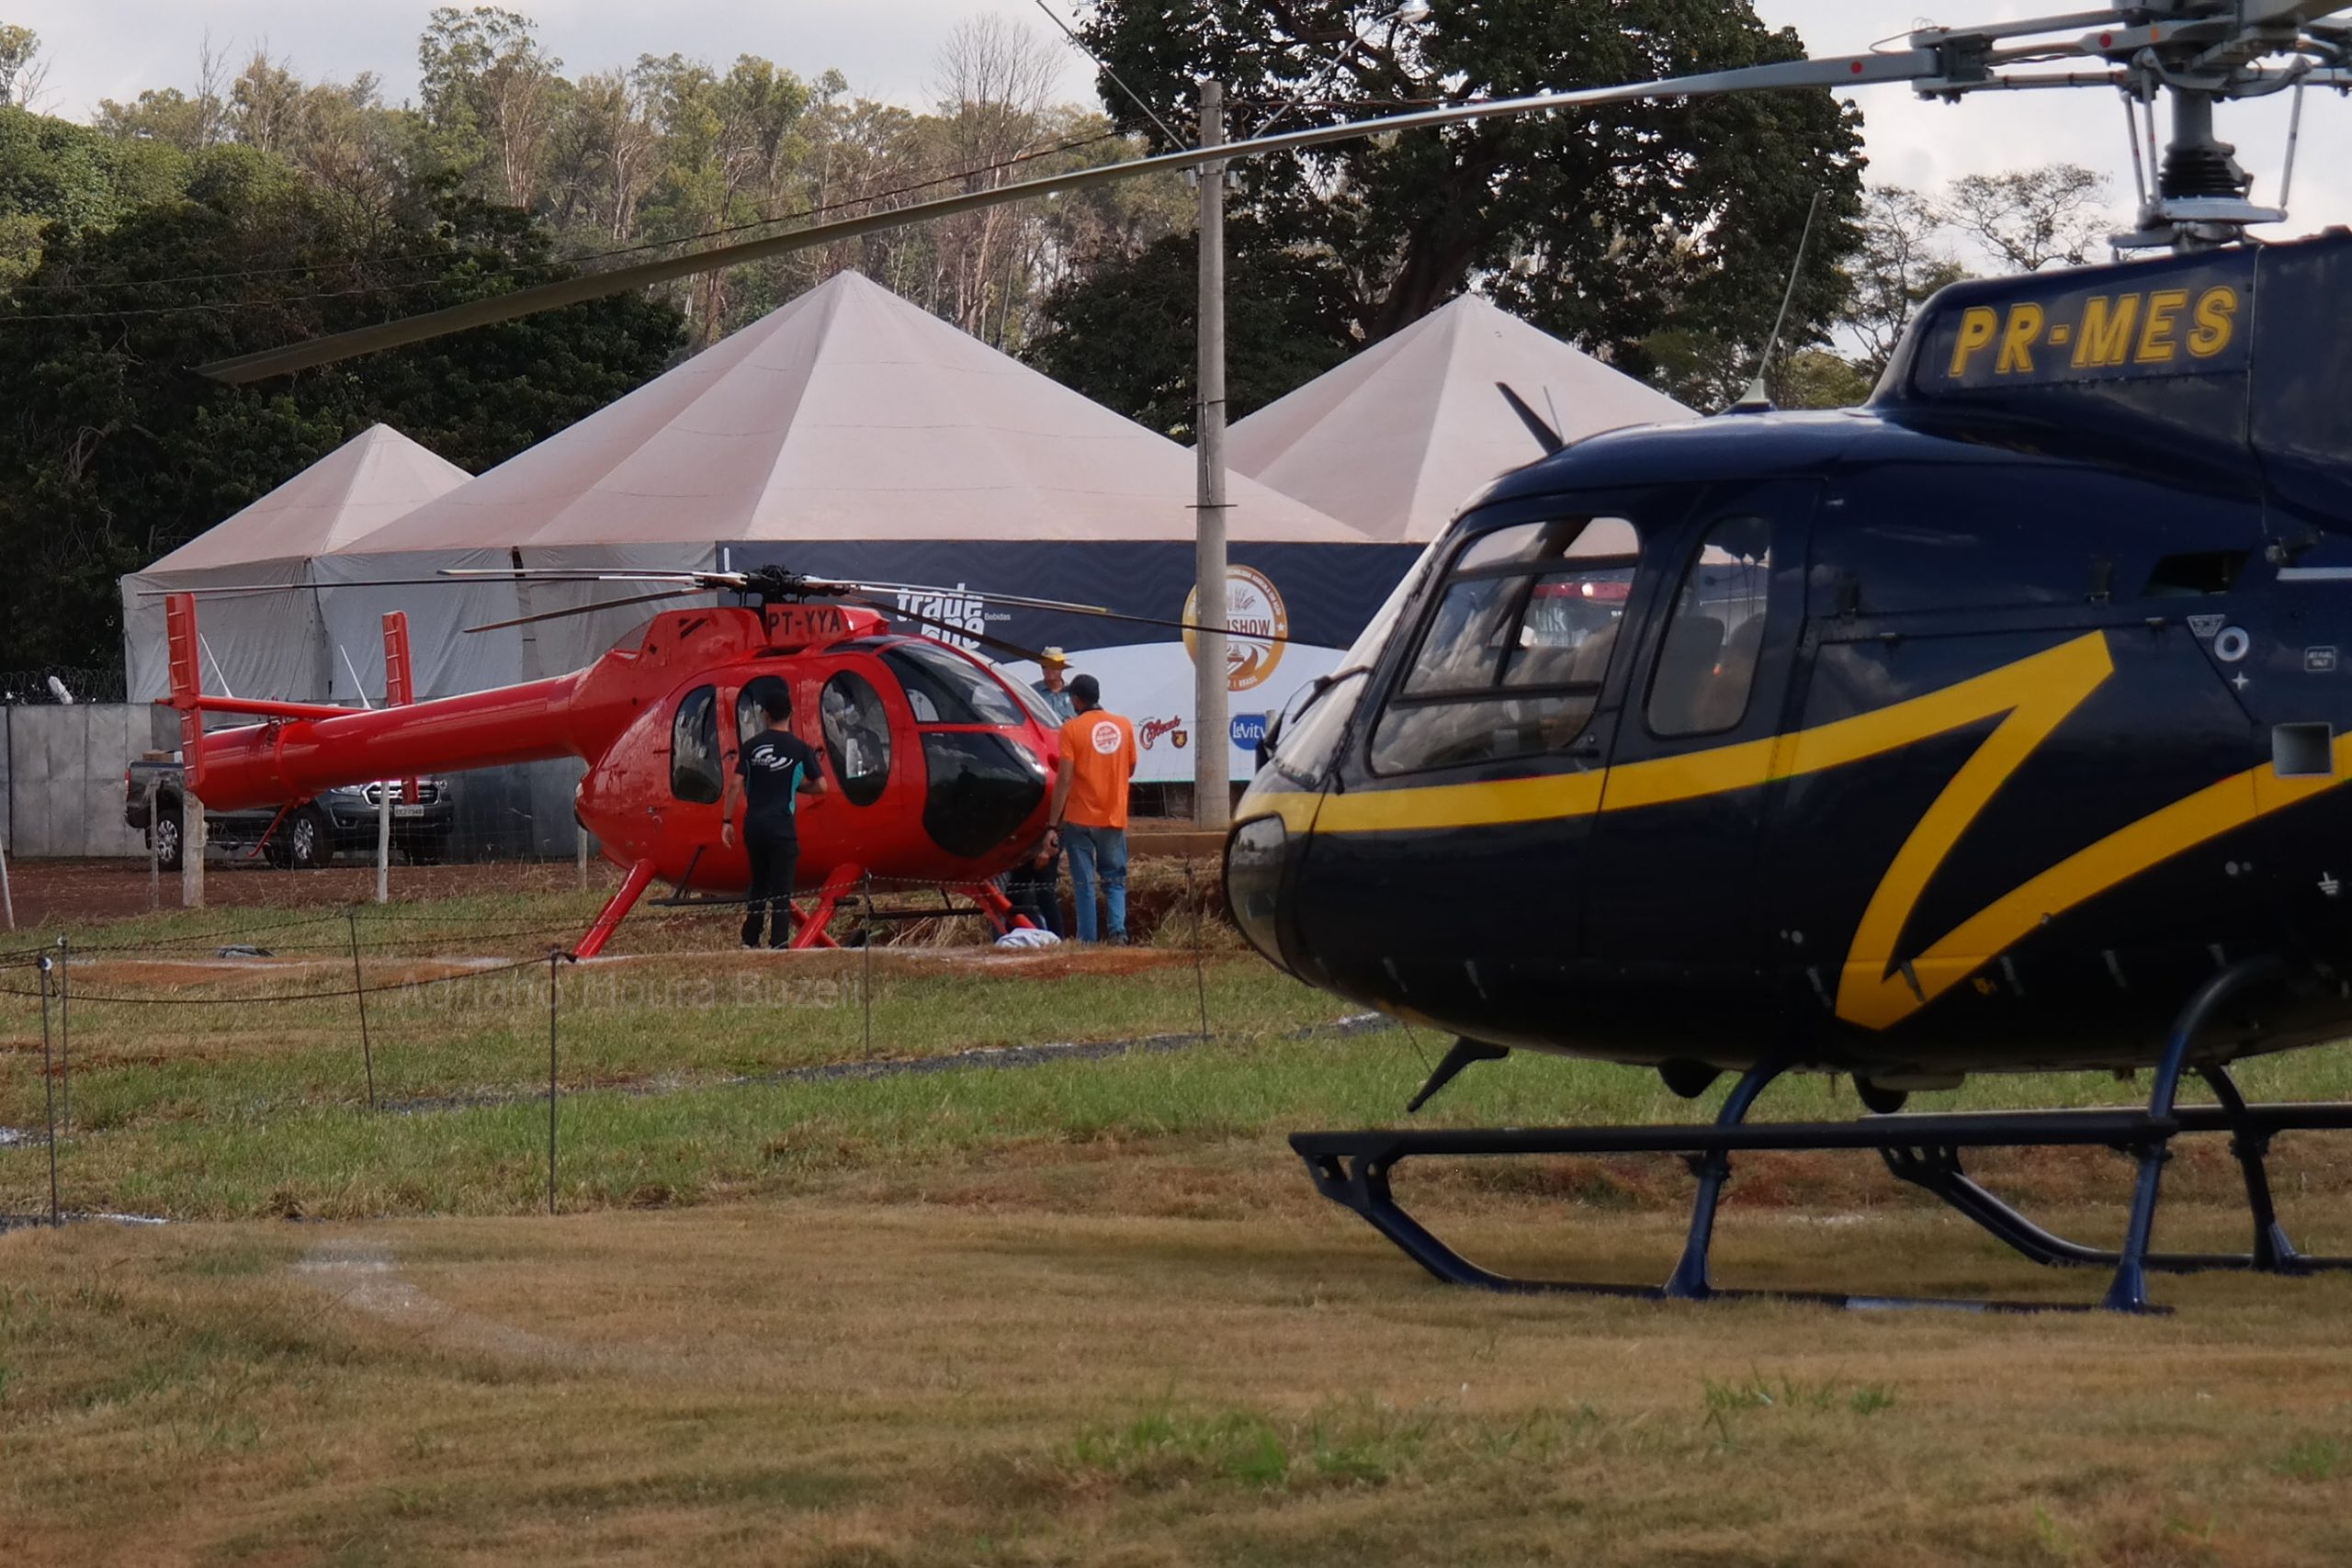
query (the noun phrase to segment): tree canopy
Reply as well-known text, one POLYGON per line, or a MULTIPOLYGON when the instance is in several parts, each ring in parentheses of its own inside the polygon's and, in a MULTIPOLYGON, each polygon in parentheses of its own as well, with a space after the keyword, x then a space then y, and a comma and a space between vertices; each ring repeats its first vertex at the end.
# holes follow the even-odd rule
MULTIPOLYGON (((0 594, 0 668, 114 660, 117 575, 147 564, 380 419, 475 471, 492 466, 836 272, 851 268, 1148 425, 1185 437, 1193 423, 1195 196, 1165 174, 895 230, 238 389, 195 379, 187 366, 546 280, 616 250, 639 254, 806 218, 854 216, 916 198, 1139 156, 1193 130, 1194 80, 1225 82, 1233 138, 1471 98, 1627 81, 1796 58, 1803 45, 1740 4, 1674 0, 1215 0, 1172 8, 1142 0, 1090 0, 1082 27, 1120 82, 1102 81, 1107 111, 1051 102, 1055 41, 998 17, 965 22, 942 49, 922 107, 861 97, 837 71, 803 73, 748 53, 722 65, 673 53, 571 73, 527 16, 490 6, 435 9, 418 42, 418 101, 389 104, 376 76, 312 81, 265 50, 237 63, 206 50, 191 79, 101 104, 86 126, 39 114, 43 60, 30 30, 0 25, 0 543, 17 568, 0 594)), ((2080 256, 2100 232, 2100 181, 2071 167, 1971 177, 1939 196, 1862 190, 1858 114, 1820 92, 1628 106, 1359 141, 1232 166, 1227 227, 1229 412, 1244 415, 1469 288, 1699 407, 1728 403, 1753 377, 1793 267, 1795 304, 1770 385, 1789 405, 1856 401, 1926 294, 1962 271, 1950 241, 2001 268, 2080 256)))
POLYGON ((663 368, 680 343, 680 317, 672 307, 635 297, 601 300, 254 387, 229 388, 196 378, 187 367, 211 359, 560 276, 548 237, 522 214, 448 192, 421 191, 380 217, 363 217, 270 152, 229 143, 187 156, 177 197, 140 205, 107 226, 48 224, 43 250, 0 317, 0 352, 12 392, 0 414, 0 546, 15 567, 0 588, 0 667, 112 663, 119 645, 116 581, 266 492, 374 422, 387 422, 469 469, 490 467, 616 398, 663 368))
MULTIPOLYGON (((1291 305, 1286 335, 1302 341, 1324 333, 1332 356, 1391 334, 1472 286, 1542 327, 1696 402, 1718 400, 1754 374, 1816 195, 1820 216, 1799 277, 1792 343, 1820 342, 1845 292, 1840 263, 1860 244, 1860 117, 1825 93, 1792 93, 1604 107, 1354 141, 1233 165, 1231 274, 1237 282, 1307 268, 1325 275, 1321 288, 1276 289, 1291 305)), ((1107 68, 1159 115, 1191 135, 1197 78, 1226 84, 1231 136, 1363 118, 1434 103, 1643 80, 1799 58, 1804 50, 1793 31, 1767 29, 1748 5, 1681 0, 1441 0, 1417 23, 1383 0, 1232 0, 1172 9, 1146 0, 1096 0, 1084 34, 1107 68)), ((1152 261, 1141 257, 1101 266, 1062 288, 1047 312, 1054 333, 1134 288, 1152 261)), ((1037 358, 1099 396, 1138 379, 1190 386, 1190 367, 1172 363, 1145 378, 1135 366, 1081 364, 1074 345, 1040 346, 1037 358)), ((1146 134, 1152 118, 1107 75, 1101 87, 1122 130, 1146 134)))

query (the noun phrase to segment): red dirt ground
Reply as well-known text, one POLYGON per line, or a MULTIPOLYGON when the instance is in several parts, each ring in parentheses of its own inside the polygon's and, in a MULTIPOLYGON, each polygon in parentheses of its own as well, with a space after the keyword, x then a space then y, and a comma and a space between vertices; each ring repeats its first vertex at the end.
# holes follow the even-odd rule
MULTIPOLYGON (((107 860, 12 860, 9 869, 18 929, 92 921, 150 912, 150 875, 144 861, 107 860)), ((204 882, 208 908, 331 908, 368 901, 373 897, 375 875, 373 865, 338 865, 319 871, 282 871, 258 863, 208 865, 204 882)), ((578 886, 575 866, 560 863, 507 863, 417 867, 396 863, 391 872, 395 897, 441 897, 483 891, 565 891, 578 886)), ((179 878, 173 873, 158 879, 155 893, 164 910, 179 908, 179 878)), ((613 882, 612 869, 598 863, 590 867, 591 886, 602 889, 613 882)))

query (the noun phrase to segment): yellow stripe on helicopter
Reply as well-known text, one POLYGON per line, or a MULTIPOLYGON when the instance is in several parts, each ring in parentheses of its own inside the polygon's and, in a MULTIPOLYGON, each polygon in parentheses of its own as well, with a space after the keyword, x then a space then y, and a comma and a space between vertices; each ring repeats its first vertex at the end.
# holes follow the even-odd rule
POLYGON ((2007 716, 1923 815, 1872 895, 1840 973, 1836 1012, 1849 1022, 1881 1030, 1901 1021, 2026 936, 2041 923, 2120 885, 2148 867, 2269 814, 2333 789, 2352 771, 2352 734, 2336 740, 2335 777, 2281 778, 2269 763, 2220 781, 2096 842, 1998 898, 1898 968, 1894 944, 1938 870, 2002 785, 2114 671, 2105 633, 2093 633, 1947 688, 1867 714, 1775 738, 1577 774, 1325 795, 1271 789, 1252 797, 1295 833, 1353 835, 1490 828, 1648 807, 1736 791, 1865 761, 1994 716, 2007 716))

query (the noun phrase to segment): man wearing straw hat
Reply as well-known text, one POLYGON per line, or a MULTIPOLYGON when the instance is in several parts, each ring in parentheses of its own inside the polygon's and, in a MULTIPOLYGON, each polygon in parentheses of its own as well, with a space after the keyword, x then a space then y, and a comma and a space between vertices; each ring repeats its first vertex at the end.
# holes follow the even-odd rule
POLYGON ((1075 716, 1075 705, 1064 683, 1069 662, 1063 649, 1058 647, 1048 647, 1043 650, 1040 659, 1042 677, 1033 687, 1059 721, 1065 723, 1075 716))

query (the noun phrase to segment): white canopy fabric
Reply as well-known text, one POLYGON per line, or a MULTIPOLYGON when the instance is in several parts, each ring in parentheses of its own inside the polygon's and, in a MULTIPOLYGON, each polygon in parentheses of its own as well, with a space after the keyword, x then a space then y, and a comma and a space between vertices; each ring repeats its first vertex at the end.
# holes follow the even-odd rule
MULTIPOLYGON (((147 569, 121 579, 128 695, 134 702, 154 701, 169 693, 163 597, 166 592, 267 584, 280 591, 245 595, 208 595, 199 601, 200 658, 208 688, 232 695, 301 701, 353 701, 369 688, 356 684, 351 669, 374 652, 375 693, 380 696, 380 636, 333 637, 312 563, 469 480, 466 472, 387 426, 377 424, 147 569)), ((416 637, 421 659, 430 643, 416 637)))
POLYGON ((1494 306, 1482 297, 1468 293, 1235 424, 1227 434, 1230 467, 1385 543, 1423 543, 1436 537, 1471 497, 1499 475, 1540 458, 1545 448, 1498 389, 1506 385, 1566 442, 1624 426, 1695 420, 1697 413, 1494 306))
POLYGON ((150 572, 229 566, 268 560, 308 558, 337 551, 420 506, 467 483, 470 475, 390 427, 379 423, 261 498, 153 564, 150 572))
MULTIPOLYGON (((354 544, 367 553, 495 546, 520 549, 539 565, 541 551, 585 547, 679 547, 687 558, 732 542, 911 540, 1172 540, 1194 536, 1195 460, 1187 450, 1070 390, 855 274, 844 272, 580 423, 354 544)), ((1364 536, 1288 497, 1240 478, 1229 487, 1228 536, 1241 541, 1365 544, 1364 536)))

